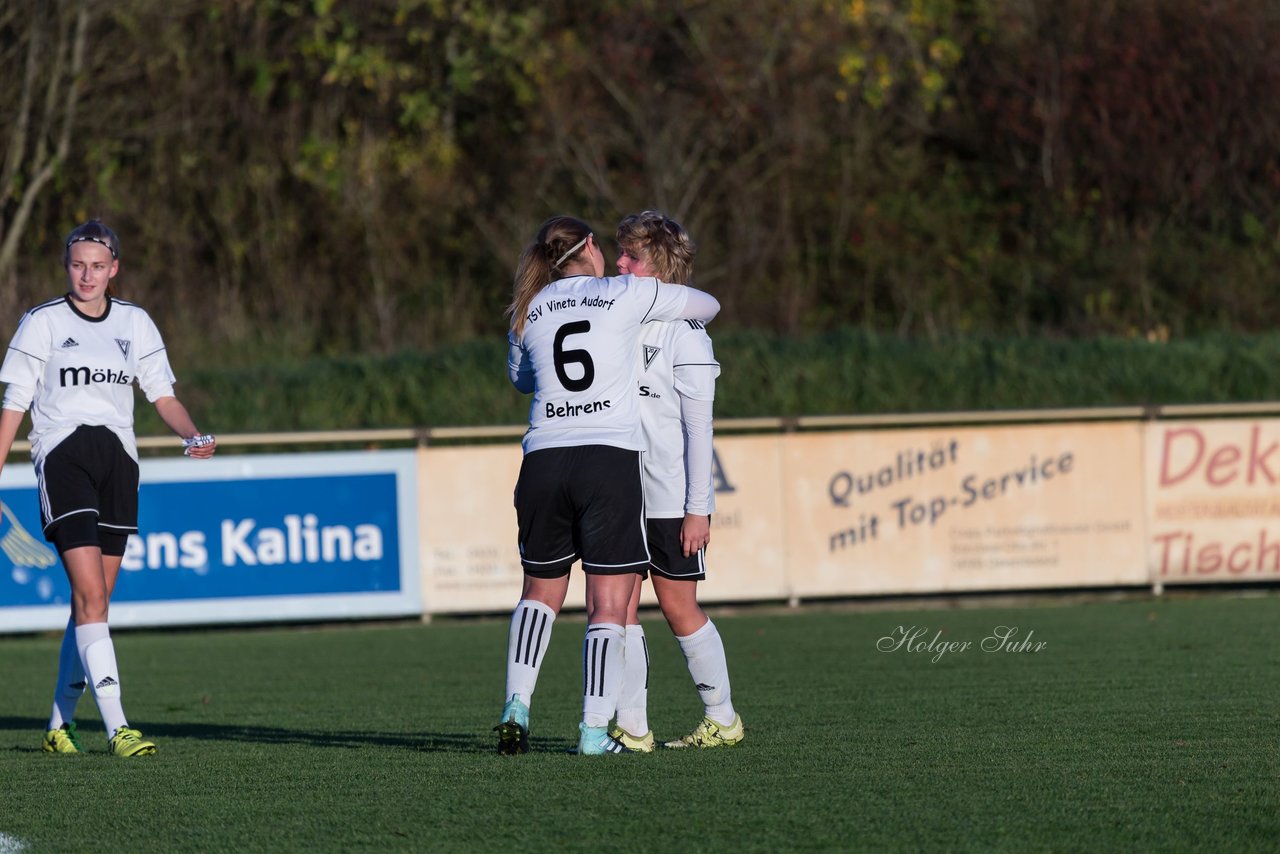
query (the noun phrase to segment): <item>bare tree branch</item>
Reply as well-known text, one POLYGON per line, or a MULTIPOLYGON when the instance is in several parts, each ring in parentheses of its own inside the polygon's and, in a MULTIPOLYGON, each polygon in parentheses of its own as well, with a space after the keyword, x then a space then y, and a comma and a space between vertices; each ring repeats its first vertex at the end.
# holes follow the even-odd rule
POLYGON ((87 0, 80 0, 76 16, 74 37, 70 49, 70 72, 65 92, 60 94, 63 64, 68 51, 66 28, 61 28, 54 69, 47 88, 45 116, 30 169, 32 174, 25 186, 17 210, 0 246, 0 278, 13 266, 18 244, 37 198, 68 156, 75 120, 80 90, 89 17, 89 6, 87 0), (48 138, 58 123, 60 127, 52 155, 48 151, 48 138), (60 99, 62 103, 61 110, 56 109, 60 99))

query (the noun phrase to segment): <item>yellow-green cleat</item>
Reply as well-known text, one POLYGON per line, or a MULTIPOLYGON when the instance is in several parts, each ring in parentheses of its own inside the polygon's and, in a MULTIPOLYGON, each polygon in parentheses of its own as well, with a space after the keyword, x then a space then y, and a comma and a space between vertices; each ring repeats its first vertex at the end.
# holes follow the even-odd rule
POLYGON ((655 740, 651 731, 639 737, 632 735, 615 724, 609 730, 609 736, 633 752, 650 753, 654 751, 655 745, 655 740))
POLYGON ((732 725, 725 726, 707 717, 689 734, 677 740, 667 742, 663 745, 667 748, 710 748, 736 745, 744 739, 745 728, 740 715, 736 715, 732 725))
POLYGON ((112 755, 124 757, 146 756, 156 754, 156 745, 144 739, 138 730, 127 727, 120 727, 109 741, 109 751, 112 755))
POLYGON ((59 728, 46 731, 42 743, 42 750, 47 753, 70 754, 77 754, 82 752, 79 742, 75 722, 66 722, 59 728))

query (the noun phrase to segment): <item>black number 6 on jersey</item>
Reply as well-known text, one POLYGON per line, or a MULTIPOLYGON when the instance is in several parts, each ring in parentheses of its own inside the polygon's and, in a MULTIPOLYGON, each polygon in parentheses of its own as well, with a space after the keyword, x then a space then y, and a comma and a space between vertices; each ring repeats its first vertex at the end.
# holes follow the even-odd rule
POLYGON ((589 352, 584 349, 564 349, 565 339, 570 336, 589 332, 591 327, 590 322, 585 320, 564 324, 557 330, 554 341, 554 364, 557 376, 561 383, 568 391, 581 392, 590 387, 594 379, 594 365, 589 352), (580 364, 582 368, 582 376, 577 379, 571 379, 566 370, 568 364, 580 364))

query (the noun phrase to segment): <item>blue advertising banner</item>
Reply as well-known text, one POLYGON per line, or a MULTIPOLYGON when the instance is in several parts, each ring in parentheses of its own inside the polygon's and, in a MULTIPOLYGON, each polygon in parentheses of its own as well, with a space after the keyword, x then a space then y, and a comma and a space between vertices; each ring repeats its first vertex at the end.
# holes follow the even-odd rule
MULTIPOLYGON (((141 472, 139 533, 130 538, 111 604, 110 623, 121 626, 399 616, 421 614, 416 522, 416 464, 414 451, 237 457, 209 460, 143 460, 141 472)), ((20 485, 21 462, 4 466, 5 486, 0 493, 0 631, 22 631, 65 626, 71 591, 55 552, 41 537, 37 492, 28 466, 25 486, 20 485)))

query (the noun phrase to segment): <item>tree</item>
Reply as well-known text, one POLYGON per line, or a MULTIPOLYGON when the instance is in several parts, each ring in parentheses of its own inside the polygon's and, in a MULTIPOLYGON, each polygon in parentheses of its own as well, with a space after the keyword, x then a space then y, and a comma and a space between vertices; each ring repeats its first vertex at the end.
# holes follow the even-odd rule
MULTIPOLYGON (((5 116, 4 158, 0 173, 0 280, 11 282, 19 245, 41 194, 70 158, 85 67, 86 36, 90 18, 89 0, 60 1, 44 3, 7 3, 0 12, 0 37, 5 55, 0 56, 0 66, 14 68, 21 62, 22 72, 15 88, 2 90, 0 109, 5 116)), ((4 289, 12 298, 15 288, 4 289)))

